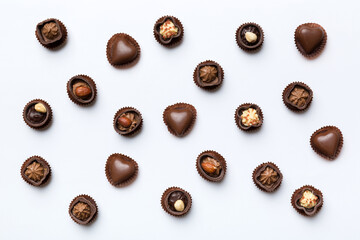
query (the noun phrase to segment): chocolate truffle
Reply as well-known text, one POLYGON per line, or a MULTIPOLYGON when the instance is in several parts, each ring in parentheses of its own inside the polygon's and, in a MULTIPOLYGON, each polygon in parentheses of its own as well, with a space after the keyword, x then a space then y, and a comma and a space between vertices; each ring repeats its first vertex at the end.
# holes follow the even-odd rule
POLYGON ((128 185, 133 182, 136 178, 138 173, 138 165, 136 161, 129 157, 125 155, 117 153, 114 153, 108 157, 106 164, 105 169, 106 176, 110 184, 111 184, 116 187, 123 187, 128 185))
POLYGON ((320 54, 324 48, 327 40, 327 36, 326 32, 323 27, 318 24, 314 23, 306 23, 297 27, 294 38, 295 38, 295 43, 297 48, 302 55, 309 59, 314 58, 320 54))
POLYGON ((163 209, 168 213, 173 216, 177 217, 186 215, 189 211, 191 207, 192 201, 190 194, 184 190, 180 188, 176 187, 171 187, 167 189, 166 189, 163 194, 161 200, 161 204, 163 209))
POLYGON ((37 129, 41 129, 46 127, 50 122, 52 118, 52 112, 51 108, 49 104, 43 100, 39 99, 35 99, 26 104, 23 111, 23 118, 26 124, 32 128, 37 129))
POLYGON ((291 110, 298 112, 306 110, 310 105, 311 101, 312 101, 313 93, 310 87, 305 84, 301 82, 293 82, 288 85, 284 90, 282 95, 284 104, 291 110))
POLYGON ((272 192, 276 190, 281 184, 283 177, 283 176, 280 170, 275 164, 271 162, 261 164, 254 169, 252 177, 255 184, 260 190, 267 192, 272 192))
POLYGON ((263 43, 264 39, 264 34, 262 29, 258 24, 254 23, 244 23, 237 29, 236 34, 236 41, 239 47, 245 51, 249 52, 253 52, 254 51, 259 50, 263 43))
POLYGON ((323 196, 321 191, 313 187, 313 186, 306 185, 294 191, 291 200, 292 205, 296 211, 300 214, 304 216, 314 216, 321 208, 323 204, 323 196))
POLYGON ((222 67, 217 63, 213 61, 209 60, 199 63, 194 71, 193 78, 196 85, 206 90, 212 90, 217 88, 222 84, 224 76, 224 73, 222 67))
POLYGON ((49 49, 53 49, 61 46, 65 41, 67 37, 67 32, 66 28, 62 22, 56 19, 52 18, 43 21, 37 24, 35 34, 40 44, 49 49))
POLYGON ((197 158, 196 162, 196 166, 197 170, 201 177, 205 179, 206 180, 213 182, 220 182, 224 177, 226 172, 226 168, 227 168, 226 162, 222 155, 215 151, 209 151, 209 150, 201 153, 197 158))
POLYGON ((260 128, 263 122, 263 115, 261 109, 255 104, 250 103, 246 103, 241 105, 236 109, 235 116, 235 121, 237 125, 241 130, 248 131, 260 128))
POLYGON ((107 44, 107 56, 109 63, 115 67, 121 68, 124 67, 129 67, 136 63, 140 56, 140 47, 136 40, 129 35, 124 33, 117 33, 112 36, 109 40, 107 44))
POLYGON ((23 163, 23 164, 21 168, 21 175, 24 181, 25 181, 31 185, 36 186, 41 186, 47 183, 49 179, 51 174, 51 170, 50 166, 46 160, 39 156, 33 156, 29 158, 23 163))
POLYGON ((98 211, 97 205, 94 199, 87 195, 80 195, 76 197, 75 197, 70 204, 69 209, 69 214, 73 221, 81 225, 85 225, 89 224, 94 221, 97 215, 97 211, 98 211))
POLYGON ((140 130, 142 126, 142 116, 140 112, 136 109, 132 107, 126 107, 119 109, 116 113, 114 117, 113 124, 115 131, 121 135, 125 136, 129 136, 134 134, 140 130))
POLYGON ((67 92, 70 99, 72 101, 76 104, 83 106, 89 105, 89 104, 93 103, 96 97, 97 92, 95 83, 89 76, 83 75, 77 75, 73 77, 67 82, 67 92))
POLYGON ((167 127, 168 127, 168 131, 172 134, 178 137, 182 137, 188 134, 191 130, 195 122, 197 113, 195 108, 192 105, 184 103, 177 103, 166 108, 163 113, 163 120, 167 127))
POLYGON ((180 21, 175 17, 171 16, 163 16, 156 21, 153 32, 156 40, 162 45, 166 47, 171 47, 176 45, 180 43, 183 37, 184 30, 182 25, 180 21))
POLYGON ((330 160, 334 160, 339 154, 342 148, 343 142, 343 137, 341 131, 337 127, 333 126, 326 126, 319 129, 313 133, 310 139, 310 143, 313 150, 321 156, 325 158, 330 160))

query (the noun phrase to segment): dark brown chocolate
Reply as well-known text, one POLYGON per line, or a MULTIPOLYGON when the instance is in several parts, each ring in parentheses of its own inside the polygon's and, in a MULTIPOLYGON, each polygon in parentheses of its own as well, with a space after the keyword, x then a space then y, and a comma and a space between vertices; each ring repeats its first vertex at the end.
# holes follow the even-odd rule
POLYGON ((23 164, 21 168, 21 175, 24 180, 25 181, 31 185, 36 186, 41 186, 45 185, 48 181, 51 175, 51 170, 50 166, 46 160, 39 156, 33 156, 29 158, 23 163, 23 164))
POLYGON ((194 81, 197 86, 206 90, 213 90, 217 88, 222 84, 224 76, 224 73, 222 67, 217 63, 214 61, 208 60, 203 62, 202 62, 195 68, 193 76, 194 81))
POLYGON ((94 199, 87 195, 80 195, 76 197, 75 197, 70 204, 69 209, 69 214, 73 221, 81 225, 87 225, 94 221, 97 215, 98 210, 97 205, 94 199))
POLYGON ((325 158, 330 160, 334 160, 339 154, 342 148, 343 142, 343 137, 341 131, 337 127, 333 126, 326 126, 319 129, 313 133, 310 139, 310 143, 313 150, 321 156, 325 158))
POLYGON ((108 157, 105 168, 105 172, 108 180, 111 185, 118 187, 123 187, 128 185, 133 182, 136 178, 138 173, 138 165, 136 161, 129 157, 125 155, 117 153, 114 153, 108 157))
POLYGON ((125 107, 118 110, 114 117, 113 124, 115 131, 121 135, 125 136, 129 136, 134 134, 138 132, 141 129, 143 120, 142 121, 142 116, 140 112, 136 109, 132 107, 125 107))
POLYGON ((292 205, 296 211, 300 214, 304 216, 313 216, 322 208, 323 204, 323 196, 321 191, 309 185, 306 185, 294 191, 291 200, 292 205))
POLYGON ((140 47, 136 40, 129 35, 124 33, 117 33, 112 36, 109 40, 107 44, 107 56, 109 63, 115 67, 119 67, 120 68, 124 67, 131 66, 137 62, 140 56, 140 47))
POLYGON ((84 75, 77 75, 73 77, 67 82, 67 92, 70 99, 72 101, 76 104, 83 106, 85 106, 93 103, 96 97, 97 93, 96 85, 94 81, 88 76, 84 75))
POLYGON ((237 126, 242 130, 247 131, 254 130, 260 128, 263 122, 263 115, 260 107, 255 104, 250 103, 246 103, 241 105, 236 109, 235 114, 235 121, 237 126))
POLYGON ((176 187, 173 187, 166 189, 162 196, 161 201, 162 208, 168 213, 171 215, 178 217, 186 215, 189 211, 191 207, 192 201, 190 194, 186 191, 180 188, 176 187))
POLYGON ((52 112, 51 108, 49 104, 43 100, 39 99, 35 99, 26 104, 23 111, 23 118, 26 124, 32 128, 37 129, 42 129, 46 127, 51 122, 52 118, 52 112))
POLYGON ((275 164, 271 162, 267 162, 260 165, 254 169, 252 177, 255 184, 260 190, 267 192, 273 192, 278 189, 278 188, 281 184, 283 177, 283 176, 280 170, 275 164))
POLYGON ((239 47, 244 50, 250 52, 256 51, 259 50, 263 43, 264 39, 264 34, 262 29, 258 24, 254 23, 244 23, 237 29, 236 34, 236 41, 239 47))
POLYGON ((154 30, 153 31, 155 39, 162 45, 166 47, 172 47, 178 45, 181 41, 183 37, 184 31, 183 27, 180 21, 176 17, 170 16, 163 16, 157 20, 154 26, 154 30))
POLYGON ((168 131, 172 134, 178 137, 182 137, 188 134, 191 130, 195 122, 197 113, 196 114, 196 110, 192 105, 184 103, 177 103, 166 108, 163 113, 163 118, 164 122, 168 128, 168 131))
POLYGON ((327 35, 325 30, 321 25, 314 23, 306 23, 297 27, 296 31, 295 32, 295 43, 297 48, 302 55, 310 59, 315 57, 319 55, 321 53, 325 46, 327 39, 327 35))
POLYGON ((213 182, 218 182, 222 181, 225 176, 226 171, 227 167, 226 162, 222 155, 215 151, 208 150, 201 153, 197 158, 196 162, 196 166, 197 170, 201 177, 202 177, 206 180, 213 182))
POLYGON ((52 18, 43 21, 37 24, 35 34, 40 44, 49 49, 52 49, 60 47, 65 41, 67 37, 67 32, 66 28, 62 22, 56 19, 52 18))
POLYGON ((284 90, 282 95, 284 104, 291 110, 298 112, 306 110, 310 105, 312 101, 313 96, 313 92, 309 86, 301 82, 293 82, 288 85, 284 90))

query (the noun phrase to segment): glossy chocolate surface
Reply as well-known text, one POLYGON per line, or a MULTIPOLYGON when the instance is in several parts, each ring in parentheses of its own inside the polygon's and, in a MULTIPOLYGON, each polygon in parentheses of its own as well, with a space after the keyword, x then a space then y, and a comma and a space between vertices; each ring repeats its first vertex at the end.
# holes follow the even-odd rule
POLYGON ((80 195, 76 197, 75 197, 71 203, 70 202, 69 210, 69 214, 72 219, 77 223, 81 225, 86 225, 92 222, 95 218, 97 214, 98 209, 97 208, 96 202, 89 196, 85 195, 80 195))
POLYGON ((108 159, 106 163, 106 167, 105 169, 107 178, 111 184, 118 187, 127 185, 133 181, 137 175, 138 167, 137 163, 131 158, 125 155, 121 154, 112 154, 108 159))
POLYGON ((113 35, 108 42, 107 47, 107 57, 111 65, 116 66, 123 66, 132 63, 136 61, 140 55, 140 48, 138 44, 135 39, 128 35, 124 33, 120 33, 113 35))
POLYGON ((309 86, 303 83, 299 82, 293 82, 286 87, 283 92, 283 101, 286 106, 291 110, 296 111, 302 111, 308 108, 310 105, 312 101, 313 96, 313 92, 309 86))
POLYGON ((283 176, 280 170, 274 163, 268 162, 260 165, 254 169, 253 174, 253 180, 256 186, 261 190, 268 192, 272 192, 276 190, 280 185, 282 181, 283 177, 283 176))
POLYGON ((338 156, 342 147, 343 141, 343 137, 341 132, 337 127, 331 126, 327 126, 320 129, 313 133, 310 140, 311 145, 315 152, 317 152, 317 153, 325 158, 333 160, 334 159, 338 156))
POLYGON ((192 105, 184 103, 177 103, 166 108, 163 114, 163 119, 168 128, 169 132, 176 136, 180 137, 184 136, 190 132, 193 126, 196 119, 196 110, 192 105))
POLYGON ((46 184, 51 174, 51 169, 48 163, 42 157, 38 156, 33 156, 29 158, 23 163, 23 164, 21 168, 21 173, 22 177, 25 181, 31 185, 36 186, 40 186, 46 184))
POLYGON ((318 24, 314 23, 308 23, 298 26, 298 27, 295 32, 295 42, 298 49, 305 57, 307 57, 311 58, 317 56, 321 51, 324 47, 326 43, 327 37, 325 30, 318 24))

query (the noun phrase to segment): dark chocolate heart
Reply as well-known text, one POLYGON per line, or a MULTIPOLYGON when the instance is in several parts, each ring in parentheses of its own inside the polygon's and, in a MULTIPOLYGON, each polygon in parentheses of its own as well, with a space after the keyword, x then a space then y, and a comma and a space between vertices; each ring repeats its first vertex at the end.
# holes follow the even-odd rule
POLYGON ((194 107, 188 104, 176 104, 171 106, 170 106, 165 110, 164 115, 164 121, 165 123, 168 127, 170 132, 177 136, 184 136, 191 128, 195 120, 196 115, 194 107))
POLYGON ((311 54, 316 48, 320 46, 324 37, 324 33, 321 27, 320 27, 301 26, 298 30, 296 38, 299 43, 304 50, 307 54, 311 54))
POLYGON ((138 51, 136 47, 130 42, 126 39, 126 37, 121 35, 114 40, 111 50, 111 58, 112 64, 119 65, 128 63, 132 61, 137 57, 138 53, 138 51))
POLYGON ((111 184, 118 186, 125 183, 129 180, 134 177, 137 171, 137 163, 132 159, 124 155, 120 154, 112 154, 108 159, 106 165, 106 170, 107 176, 111 184))
POLYGON ((330 127, 325 127, 318 130, 312 135, 311 139, 311 143, 314 150, 325 157, 332 159, 336 158, 337 155, 342 145, 342 135, 339 129, 329 126, 330 127))

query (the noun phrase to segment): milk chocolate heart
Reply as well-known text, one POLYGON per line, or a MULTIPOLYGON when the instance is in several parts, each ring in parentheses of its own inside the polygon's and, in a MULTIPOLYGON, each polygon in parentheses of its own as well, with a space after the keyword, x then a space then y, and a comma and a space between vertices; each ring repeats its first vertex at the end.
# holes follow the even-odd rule
POLYGON ((311 145, 314 151, 316 152, 323 157, 329 159, 335 159, 338 155, 339 154, 342 147, 343 141, 343 137, 341 132, 337 127, 331 126, 327 126, 320 129, 313 133, 310 140, 311 145))
POLYGON ((192 105, 184 103, 177 103, 166 108, 163 114, 163 119, 168 128, 169 132, 176 136, 180 137, 184 136, 190 132, 193 126, 196 119, 196 110, 192 105))
POLYGON ((295 39, 296 45, 298 49, 304 56, 309 57, 313 57, 317 56, 321 52, 325 45, 327 38, 326 32, 325 31, 320 25, 313 23, 307 23, 301 25, 296 29, 295 34, 295 39))
POLYGON ((116 153, 108 157, 106 164, 106 168, 105 169, 108 180, 111 184, 118 187, 125 186, 129 184, 134 180, 137 175, 138 170, 138 166, 136 162, 131 158, 125 155, 116 153))
POLYGON ((110 63, 111 64, 115 66, 120 66, 128 64, 134 61, 138 58, 140 53, 140 49, 138 43, 132 37, 128 35, 123 33, 119 33, 112 36, 112 38, 108 41, 107 48, 107 56, 110 63))

